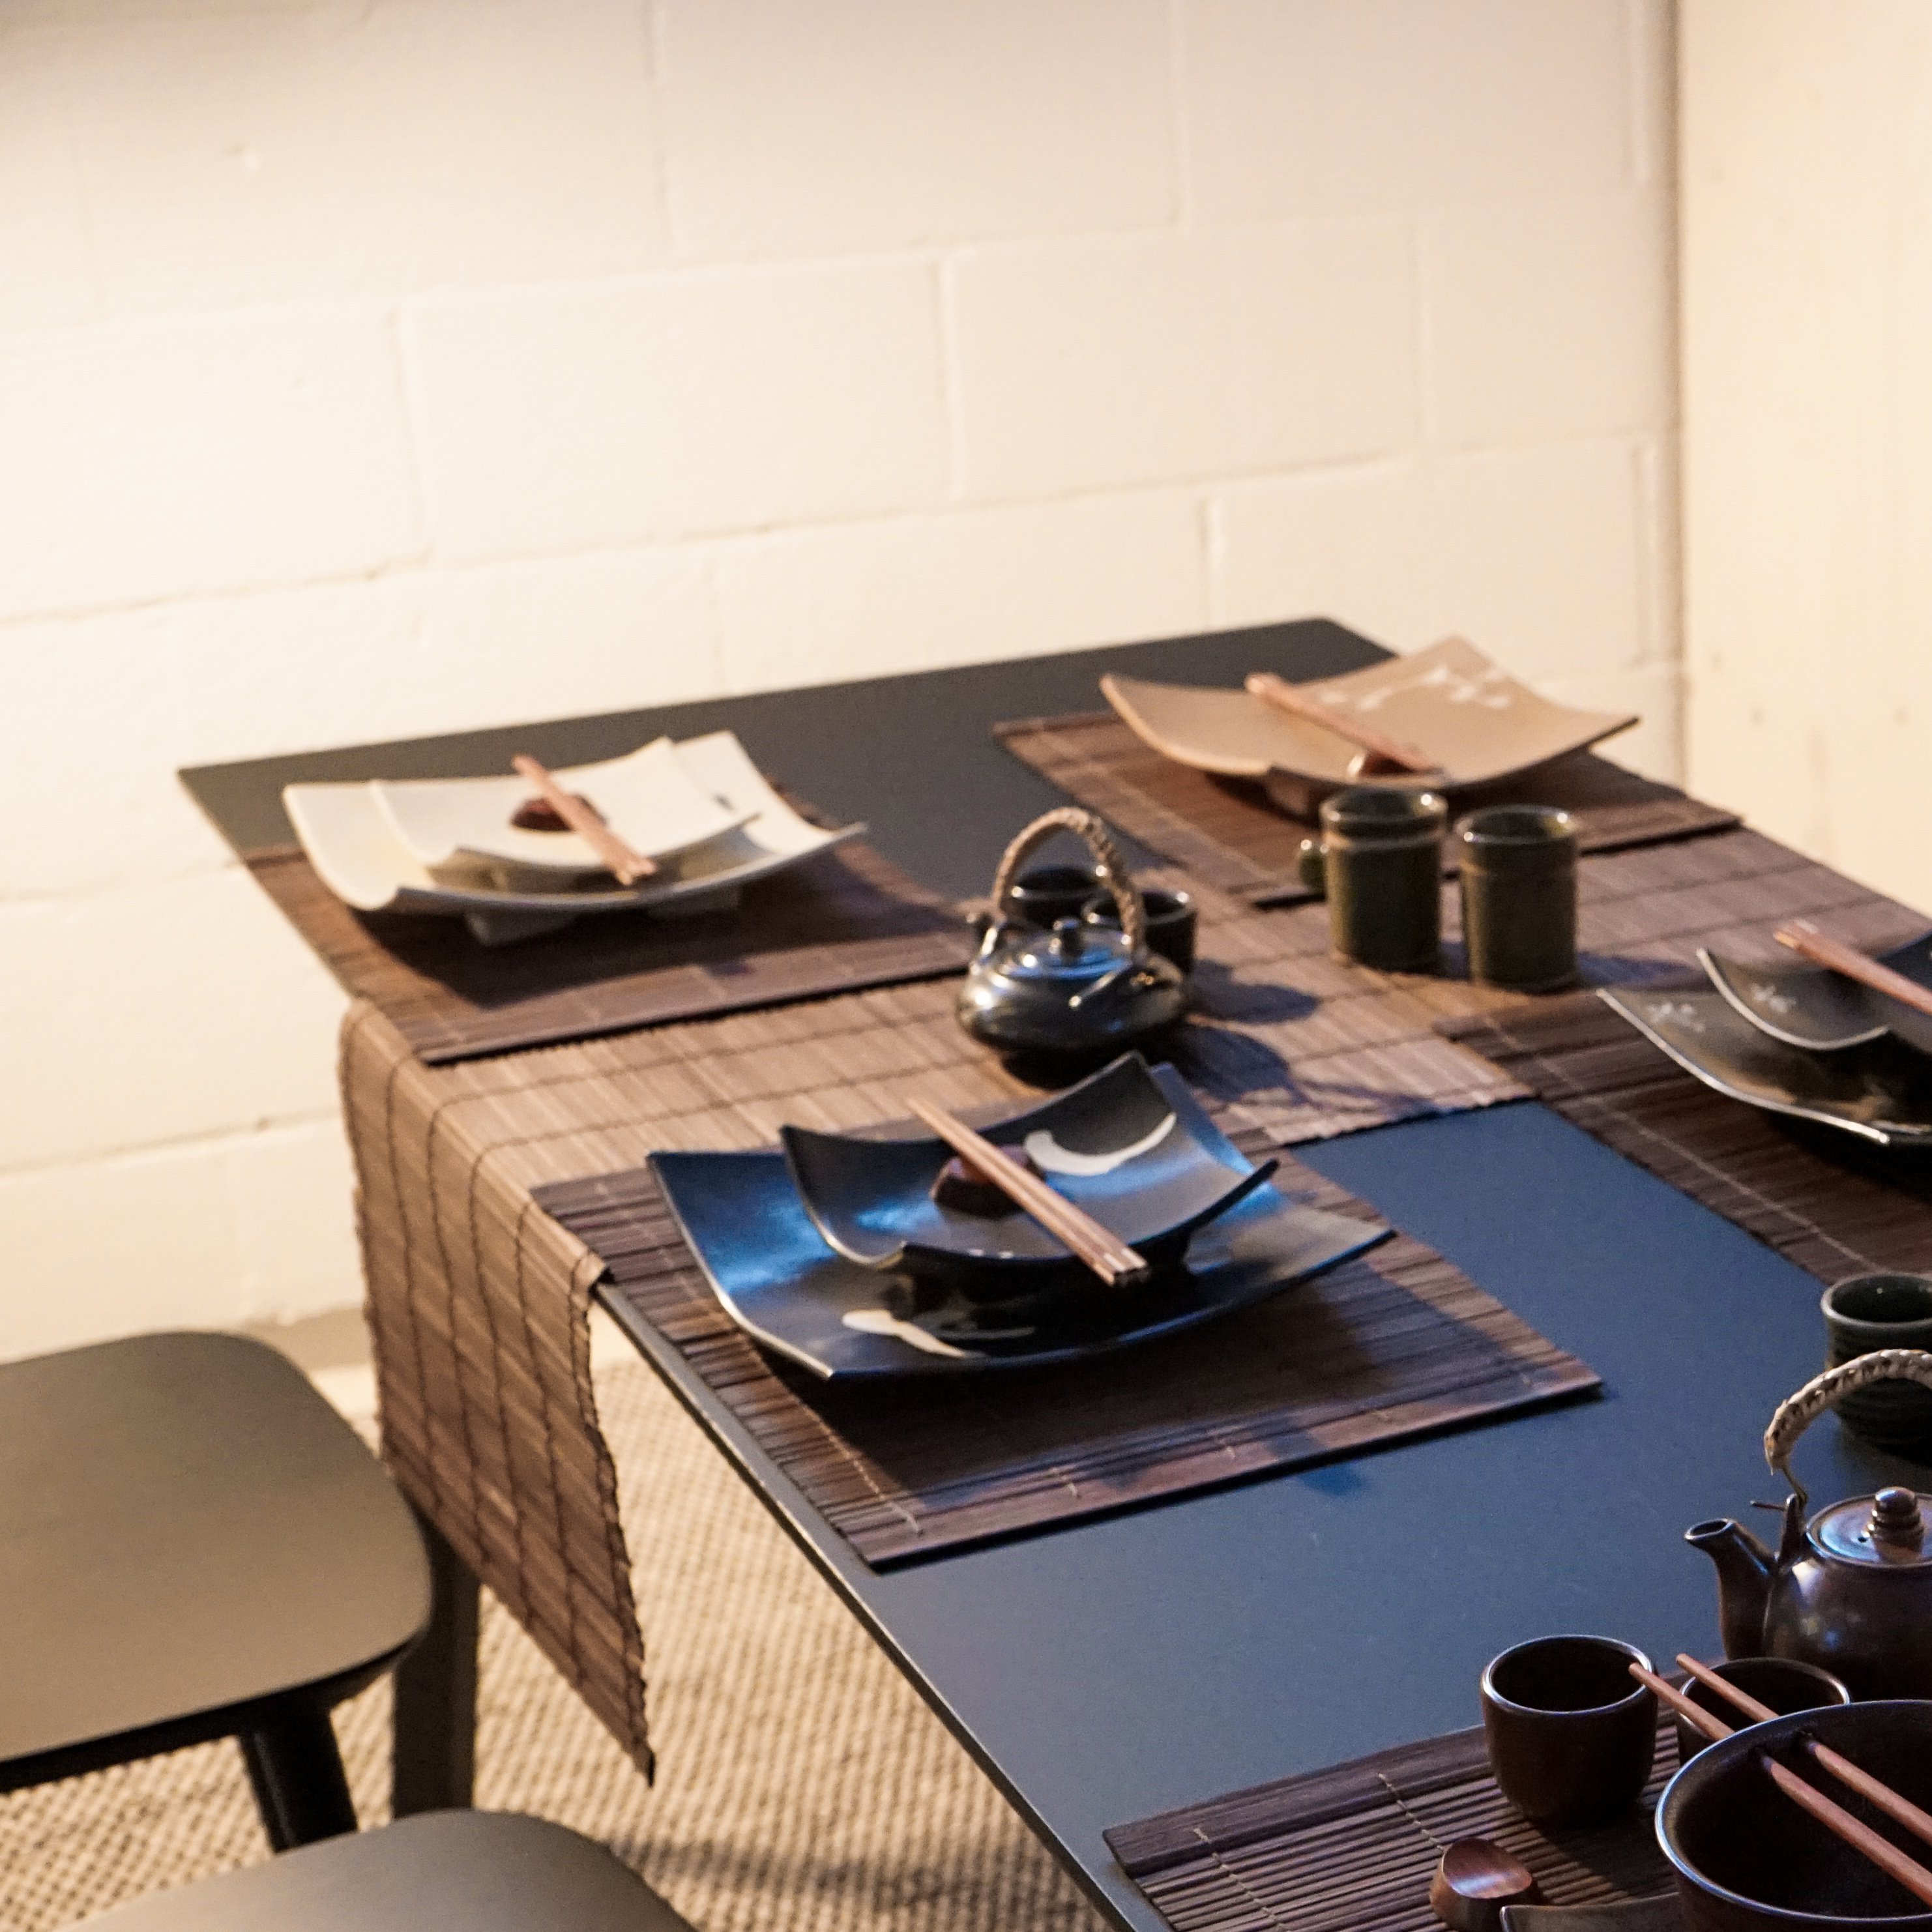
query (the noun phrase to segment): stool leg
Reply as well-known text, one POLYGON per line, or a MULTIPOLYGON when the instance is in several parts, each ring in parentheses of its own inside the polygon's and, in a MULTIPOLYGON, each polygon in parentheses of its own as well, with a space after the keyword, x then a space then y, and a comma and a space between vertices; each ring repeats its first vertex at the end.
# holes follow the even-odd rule
POLYGON ((472 1804, 479 1586, 477 1580, 431 1520, 418 1511, 416 1516, 429 1555, 433 1585, 433 1606, 429 1629, 394 1671, 392 1815, 399 1818, 431 1810, 468 1808, 472 1804))
POLYGON ((290 1711, 239 1738, 256 1803, 272 1846, 278 1852, 332 1836, 354 1833, 358 1828, 335 1736, 326 1711, 290 1711))

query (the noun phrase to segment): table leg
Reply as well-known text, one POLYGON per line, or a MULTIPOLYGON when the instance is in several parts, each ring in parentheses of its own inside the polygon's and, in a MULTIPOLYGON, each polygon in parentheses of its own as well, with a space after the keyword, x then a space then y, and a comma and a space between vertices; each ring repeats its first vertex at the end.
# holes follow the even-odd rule
POLYGON ((273 1849, 279 1852, 358 1830, 358 1822, 328 1711, 291 1708, 242 1734, 239 1740, 258 1808, 273 1849))
POLYGON ((394 1672, 394 1701, 392 1811, 396 1818, 432 1810, 467 1808, 472 1803, 479 1584, 435 1526, 418 1511, 417 1518, 430 1560, 434 1604, 428 1630, 394 1672))

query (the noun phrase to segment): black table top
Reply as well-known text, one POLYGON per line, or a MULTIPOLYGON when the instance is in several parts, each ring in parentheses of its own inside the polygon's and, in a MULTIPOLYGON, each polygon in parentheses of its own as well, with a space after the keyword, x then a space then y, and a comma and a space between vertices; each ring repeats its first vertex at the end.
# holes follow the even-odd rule
MULTIPOLYGON (((1665 1660, 1681 1647, 1717 1653, 1712 1566, 1679 1540, 1686 1526, 1774 1492, 1757 1445, 1774 1405, 1823 1364, 1817 1281, 1533 1103, 1358 1134, 1300 1151, 1603 1376, 1604 1397, 888 1574, 870 1572, 751 1441, 674 1351, 646 1330, 638 1345, 874 1636, 1116 1923, 1141 1929, 1162 1923, 1113 1862, 1100 1834, 1107 1826, 1477 1721, 1476 1678, 1488 1656, 1522 1638, 1564 1630, 1623 1636, 1665 1660)), ((293 778, 494 770, 520 747, 561 762, 627 749, 652 731, 734 728, 764 767, 828 808, 868 818, 881 848, 949 895, 984 890, 1005 839, 1058 795, 987 737, 994 719, 1097 706, 1093 680, 1104 669, 1229 685, 1257 667, 1307 678, 1372 662, 1376 647, 1330 623, 1316 622, 191 772, 187 782, 239 849, 286 839, 276 794, 293 778)), ((1800 1473, 1820 1501, 1915 1476, 1912 1468, 1864 1450, 1826 1420, 1802 1444, 1800 1473)))

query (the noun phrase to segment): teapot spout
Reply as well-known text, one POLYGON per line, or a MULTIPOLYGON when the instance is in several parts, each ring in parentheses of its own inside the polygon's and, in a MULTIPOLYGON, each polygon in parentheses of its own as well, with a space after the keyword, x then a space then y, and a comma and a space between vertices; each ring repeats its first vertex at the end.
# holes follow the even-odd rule
POLYGON ((1759 1538, 1732 1519, 1718 1519, 1696 1523, 1684 1532, 1685 1542, 1709 1555, 1718 1570, 1720 1629, 1726 1656, 1733 1659, 1763 1654, 1765 1618, 1775 1562, 1771 1552, 1759 1538))

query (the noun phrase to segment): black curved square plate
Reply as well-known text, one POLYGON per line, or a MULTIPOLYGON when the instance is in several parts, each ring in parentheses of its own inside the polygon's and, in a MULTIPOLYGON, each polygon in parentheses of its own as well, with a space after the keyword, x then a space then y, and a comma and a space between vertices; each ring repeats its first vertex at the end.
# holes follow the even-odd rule
MULTIPOLYGON (((1768 964, 1738 962, 1700 947, 1697 956, 1714 987, 1753 1027, 1790 1046, 1818 1051, 1841 1051, 1871 1043, 1889 1032, 1921 1052, 1932 1053, 1932 1018, 1826 968, 1797 958, 1768 964)), ((1876 962, 1932 991, 1932 933, 1874 957, 1876 962)))
POLYGON ((1888 1035, 1844 1051, 1820 1052, 1789 1045, 1752 1025, 1722 994, 1700 989, 1651 992, 1600 988, 1597 996, 1693 1076, 1716 1090, 1756 1108, 1819 1122, 1883 1146, 1932 1148, 1932 1060, 1888 1035))
MULTIPOLYGON (((1179 1075, 1166 1065, 1151 1070, 1138 1053, 1130 1053, 1041 1104, 980 1131, 996 1145, 1024 1150, 1057 1190, 1153 1261, 1180 1258, 1190 1235, 1266 1178, 1214 1126, 1179 1075)), ((787 1125, 779 1136, 799 1196, 825 1242, 845 1258, 870 1268, 932 1273, 964 1269, 1026 1276, 1081 1273, 1060 1240, 1018 1208, 988 1216, 936 1203, 930 1190, 952 1150, 933 1136, 890 1138, 823 1132, 787 1125)))
POLYGON ((730 1318, 764 1346, 827 1381, 982 1372, 1060 1364, 1142 1343, 1261 1300, 1383 1240, 1391 1229, 1299 1205, 1264 1183, 1193 1238, 1186 1266, 1162 1269, 1144 1288, 1089 1290, 1004 1304, 971 1300, 933 1282, 863 1265, 835 1252, 821 1238, 795 1190, 784 1156, 776 1152, 654 1154, 650 1162, 688 1244, 730 1318))

